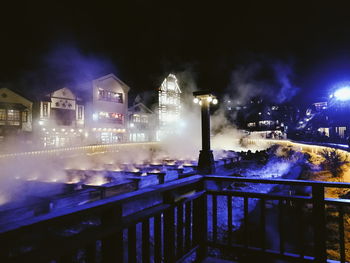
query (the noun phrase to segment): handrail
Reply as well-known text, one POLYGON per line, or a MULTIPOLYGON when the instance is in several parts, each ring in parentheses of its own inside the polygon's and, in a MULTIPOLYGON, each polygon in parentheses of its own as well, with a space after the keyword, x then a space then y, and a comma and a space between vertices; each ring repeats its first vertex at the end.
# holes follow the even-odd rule
MULTIPOLYGON (((281 215, 286 216, 283 206, 288 203, 302 204, 311 204, 312 218, 311 226, 315 234, 313 241, 314 252, 313 257, 317 262, 325 262, 326 255, 325 220, 326 207, 330 205, 339 208, 350 205, 350 200, 324 198, 324 188, 330 187, 343 188, 350 188, 350 184, 344 183, 275 179, 247 178, 227 176, 209 175, 205 176, 195 175, 160 185, 152 186, 136 191, 108 198, 72 208, 67 211, 62 210, 19 222, 14 222, 4 227, 0 232, 0 239, 12 241, 0 249, 6 251, 15 238, 33 228, 43 232, 50 226, 58 226, 65 223, 72 224, 90 216, 98 216, 101 220, 101 224, 75 235, 58 239, 48 234, 47 239, 38 243, 44 246, 29 252, 28 258, 33 259, 42 253, 46 254, 41 258, 48 259, 53 255, 60 257, 71 247, 75 249, 79 248, 79 244, 88 245, 90 240, 102 239, 104 257, 115 260, 116 256, 111 249, 117 245, 123 244, 123 228, 128 230, 129 254, 134 258, 130 261, 136 260, 136 224, 141 223, 142 227, 143 257, 149 258, 150 246, 147 241, 153 233, 150 233, 150 221, 154 226, 154 249, 159 249, 161 240, 165 240, 164 255, 171 262, 175 262, 175 258, 180 259, 192 251, 197 251, 201 257, 205 256, 208 245, 212 247, 220 246, 237 247, 237 243, 219 244, 215 238, 212 242, 208 238, 207 216, 211 213, 213 218, 212 225, 217 225, 219 216, 218 195, 227 198, 227 211, 232 211, 232 199, 238 197, 244 201, 244 218, 243 223, 248 225, 249 199, 257 199, 262 201, 258 206, 264 208, 268 200, 272 200, 281 215), (227 182, 239 182, 296 186, 310 186, 312 190, 312 196, 287 195, 271 193, 263 193, 244 190, 226 190, 227 182), (144 203, 144 207, 140 207, 127 214, 124 207, 156 197, 158 202, 144 203), (212 207, 207 199, 210 195, 212 199, 212 207), (59 242, 62 242, 62 253, 60 249, 59 242), (211 187, 214 181, 215 187, 211 187), (57 247, 52 247, 54 243, 57 247)), ((259 250, 259 253, 291 257, 282 247, 280 252, 276 251, 271 254, 268 250, 259 250)), ((254 252, 254 248, 249 243, 245 243, 243 253, 254 252)), ((300 262, 307 259, 308 255, 300 254, 300 262)), ((19 255, 18 259, 26 259, 26 254, 19 255)), ((345 260, 345 248, 340 257, 345 260)), ((158 259, 162 257, 159 251, 155 254, 158 259)), ((229 234, 232 234, 232 225, 229 226, 229 234)), ((217 229, 213 232, 213 236, 218 235, 217 229)), ((232 223, 232 213, 230 218, 228 214, 228 220, 232 223)), ((344 244, 344 233, 340 239, 344 244)), ((119 253, 123 253, 122 249, 118 248, 119 253)), ((246 225, 242 228, 246 232, 246 225)), ((120 261, 122 256, 118 255, 120 261)), ((339 221, 340 226, 343 221, 339 221)))
POLYGON ((211 180, 210 179, 214 180, 225 181, 232 181, 232 180, 240 182, 258 183, 267 184, 278 184, 289 185, 310 186, 322 186, 326 187, 343 188, 350 188, 350 183, 334 182, 310 181, 302 180, 278 179, 275 179, 251 177, 237 177, 231 176, 211 175, 207 175, 203 177, 207 180, 211 180))
MULTIPOLYGON (((198 182, 204 178, 206 180, 231 181, 252 183, 271 184, 306 186, 318 186, 340 188, 350 188, 350 184, 348 183, 327 182, 298 180, 257 178, 236 177, 230 176, 208 175, 204 176, 196 175, 159 185, 150 186, 139 190, 111 197, 71 208, 68 210, 57 210, 57 211, 21 221, 13 222, 6 226, 0 227, 0 234, 24 227, 44 222, 53 221, 64 216, 68 216, 72 214, 77 214, 82 215, 91 211, 89 210, 101 211, 110 209, 110 207, 123 202, 127 199, 129 200, 157 193, 168 191, 182 186, 198 182)), ((330 202, 329 198, 326 202, 330 202)), ((336 201, 333 198, 332 201, 336 201)))
POLYGON ((42 215, 32 218, 21 221, 16 222, 11 222, 7 225, 0 227, 0 235, 8 232, 15 231, 20 228, 29 227, 34 225, 43 223, 48 224, 51 222, 53 223, 63 217, 76 216, 80 216, 91 213, 91 211, 98 212, 102 212, 110 209, 126 201, 130 201, 136 198, 142 198, 158 193, 163 193, 184 186, 193 184, 201 181, 203 177, 199 175, 188 177, 174 181, 163 184, 150 186, 139 190, 115 196, 85 204, 71 208, 68 210, 58 210, 54 212, 42 215))

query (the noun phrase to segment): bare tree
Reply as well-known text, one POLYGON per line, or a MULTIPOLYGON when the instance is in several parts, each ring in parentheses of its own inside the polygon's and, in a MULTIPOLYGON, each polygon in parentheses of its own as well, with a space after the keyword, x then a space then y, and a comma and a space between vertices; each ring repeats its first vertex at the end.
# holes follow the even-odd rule
POLYGON ((348 164, 347 158, 342 157, 342 155, 338 150, 334 149, 325 149, 321 152, 321 156, 325 159, 322 163, 322 165, 323 169, 327 170, 331 173, 333 177, 340 177, 340 176, 344 169, 344 164, 348 164))

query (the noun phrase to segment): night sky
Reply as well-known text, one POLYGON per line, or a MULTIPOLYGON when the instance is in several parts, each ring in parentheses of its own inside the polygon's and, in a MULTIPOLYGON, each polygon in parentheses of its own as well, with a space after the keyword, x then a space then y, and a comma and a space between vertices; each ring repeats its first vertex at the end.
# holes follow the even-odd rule
POLYGON ((220 94, 226 91, 229 84, 232 71, 257 59, 283 61, 293 68, 292 82, 300 88, 295 100, 299 102, 312 102, 315 97, 325 96, 334 83, 350 80, 350 20, 349 9, 339 1, 301 1, 308 4, 299 4, 295 1, 230 1, 226 3, 218 0, 206 3, 198 1, 120 1, 109 2, 96 1, 92 4, 87 1, 78 3, 59 1, 49 1, 35 4, 29 1, 25 3, 15 3, 11 6, 2 5, 0 19, 0 59, 1 63, 0 82, 21 83, 17 86, 23 90, 45 90, 77 80, 74 76, 83 77, 113 72, 136 92, 156 89, 167 74, 171 72, 189 72, 200 89, 211 89, 220 94), (67 62, 74 65, 67 68, 67 62), (88 73, 85 75, 85 63, 88 73))

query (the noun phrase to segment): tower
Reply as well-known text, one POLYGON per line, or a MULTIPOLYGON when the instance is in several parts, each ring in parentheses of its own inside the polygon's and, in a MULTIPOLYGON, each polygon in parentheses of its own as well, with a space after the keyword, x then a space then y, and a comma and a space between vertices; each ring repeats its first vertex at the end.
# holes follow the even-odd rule
POLYGON ((159 88, 159 134, 158 139, 163 137, 166 135, 174 133, 177 129, 176 128, 180 119, 181 99, 181 91, 176 77, 174 74, 170 74, 164 80, 159 88))

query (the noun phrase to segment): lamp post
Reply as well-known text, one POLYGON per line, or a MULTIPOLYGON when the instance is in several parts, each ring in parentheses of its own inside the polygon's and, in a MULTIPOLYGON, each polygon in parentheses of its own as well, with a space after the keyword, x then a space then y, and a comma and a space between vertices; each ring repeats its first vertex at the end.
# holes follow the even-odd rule
POLYGON ((212 151, 210 145, 210 104, 217 104, 218 100, 208 91, 199 91, 193 92, 194 98, 194 103, 201 105, 201 115, 202 137, 202 150, 200 151, 198 163, 198 172, 201 174, 211 174, 215 172, 215 165, 212 151))

